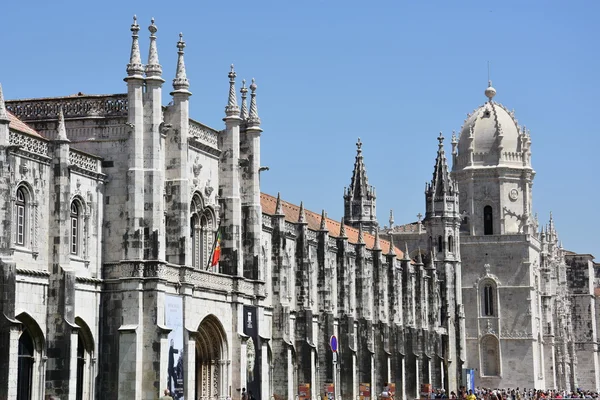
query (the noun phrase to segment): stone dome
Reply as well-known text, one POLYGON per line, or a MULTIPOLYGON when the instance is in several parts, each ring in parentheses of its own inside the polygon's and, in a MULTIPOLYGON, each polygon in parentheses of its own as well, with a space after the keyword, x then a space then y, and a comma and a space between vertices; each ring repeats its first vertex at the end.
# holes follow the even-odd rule
POLYGON ((510 161, 518 161, 522 152, 522 134, 513 114, 500 104, 492 100, 497 91, 491 85, 484 91, 489 100, 468 116, 461 130, 458 145, 458 152, 459 156, 458 167, 465 167, 471 142, 473 140, 473 162, 477 165, 489 165, 498 164, 501 160, 510 161), (502 149, 502 155, 499 154, 500 145, 502 149))

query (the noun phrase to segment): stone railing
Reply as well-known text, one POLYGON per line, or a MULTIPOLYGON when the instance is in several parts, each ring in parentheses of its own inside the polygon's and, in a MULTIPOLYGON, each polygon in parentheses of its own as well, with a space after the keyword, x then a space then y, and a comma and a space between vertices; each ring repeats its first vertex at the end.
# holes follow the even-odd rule
POLYGON ((65 118, 70 118, 118 116, 127 116, 128 110, 128 105, 127 94, 117 94, 113 95, 86 95, 49 99, 17 100, 5 102, 7 109, 19 118, 24 121, 57 120, 60 109, 62 108, 65 118))
POLYGON ((73 149, 70 149, 69 156, 69 161, 71 165, 81 168, 85 170, 94 172, 98 172, 98 159, 73 149))
POLYGON ((204 144, 214 148, 218 148, 218 131, 215 130, 194 120, 190 119, 189 122, 189 134, 194 137, 200 142, 204 144))
POLYGON ((331 237, 329 237, 328 240, 328 246, 331 248, 337 248, 337 238, 331 237))
POLYGON ((35 154, 45 156, 47 157, 49 155, 49 151, 48 142, 42 139, 32 136, 13 131, 9 131, 9 144, 13 146, 19 146, 25 151, 35 154))
POLYGON ((286 233, 293 235, 297 235, 297 232, 296 225, 290 222, 286 221, 285 222, 284 228, 286 233))
POLYGON ((272 228, 272 218, 270 215, 264 214, 262 216, 262 222, 264 227, 267 227, 272 228))
POLYGON ((310 229, 307 229, 306 232, 307 232, 307 236, 309 240, 317 241, 317 232, 310 229))

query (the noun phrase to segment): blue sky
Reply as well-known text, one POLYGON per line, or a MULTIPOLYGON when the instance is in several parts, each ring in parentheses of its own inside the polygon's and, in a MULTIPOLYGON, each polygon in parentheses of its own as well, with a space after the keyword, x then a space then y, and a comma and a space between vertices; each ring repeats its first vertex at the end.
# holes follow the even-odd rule
POLYGON ((168 103, 177 54, 175 45, 181 30, 187 43, 186 62, 192 93, 191 116, 220 130, 227 96, 227 71, 234 62, 239 79, 256 77, 259 113, 263 122, 262 164, 271 168, 261 176, 263 191, 273 194, 280 192, 285 199, 318 212, 324 208, 333 219, 343 215, 342 189, 350 183, 357 137, 361 137, 370 185, 377 187, 379 224, 386 225, 390 208, 394 210, 396 223, 414 222, 417 213, 424 211, 424 184, 431 179, 439 131, 443 131, 449 143, 452 130, 459 131, 467 114, 486 100, 483 93, 487 83, 487 62, 491 62, 491 78, 498 93, 495 99, 516 112, 519 122, 531 129, 534 170, 534 209, 544 223, 552 210, 559 235, 567 249, 600 256, 600 240, 595 230, 600 226, 598 163, 595 156, 600 148, 600 129, 597 124, 600 62, 599 27, 600 2, 592 1, 368 1, 309 0, 305 1, 145 1, 138 4, 108 0, 103 2, 57 1, 8 2, 2 5, 0 77, 6 98, 50 97, 78 93, 123 93, 126 88, 123 79, 129 55, 131 17, 136 13, 140 22, 143 59, 147 57, 148 30, 151 16, 156 19, 160 59, 166 81, 163 102, 168 103))

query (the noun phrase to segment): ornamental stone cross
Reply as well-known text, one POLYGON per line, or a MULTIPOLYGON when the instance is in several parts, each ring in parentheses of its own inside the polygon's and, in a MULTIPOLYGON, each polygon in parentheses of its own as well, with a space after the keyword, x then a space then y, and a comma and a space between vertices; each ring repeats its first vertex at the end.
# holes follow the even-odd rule
POLYGON ((417 214, 418 222, 420 225, 423 215, 421 213, 419 213, 417 214))

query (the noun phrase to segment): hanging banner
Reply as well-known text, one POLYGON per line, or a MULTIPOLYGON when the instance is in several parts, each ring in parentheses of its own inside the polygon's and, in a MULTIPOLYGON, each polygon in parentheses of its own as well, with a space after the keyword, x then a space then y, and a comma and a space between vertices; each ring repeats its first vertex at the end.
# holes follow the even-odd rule
POLYGON ((184 366, 183 327, 183 303, 181 297, 173 295, 165 295, 164 314, 165 326, 172 329, 168 336, 168 346, 167 383, 166 388, 170 390, 173 399, 180 400, 184 400, 184 366))
POLYGON ((327 383, 325 384, 324 385, 324 394, 323 399, 326 400, 335 400, 334 397, 334 384, 332 383, 327 383))
POLYGON ((361 383, 359 386, 359 394, 360 400, 370 400, 371 394, 371 392, 370 383, 361 383))
POLYGON ((311 395, 310 392, 310 384, 308 383, 303 383, 298 385, 298 399, 301 400, 310 400, 311 395))
POLYGON ((258 326, 257 308, 253 306, 243 306, 243 322, 244 334, 248 336, 246 344, 246 386, 248 390, 248 394, 249 400, 261 400, 261 358, 262 352, 258 326))

